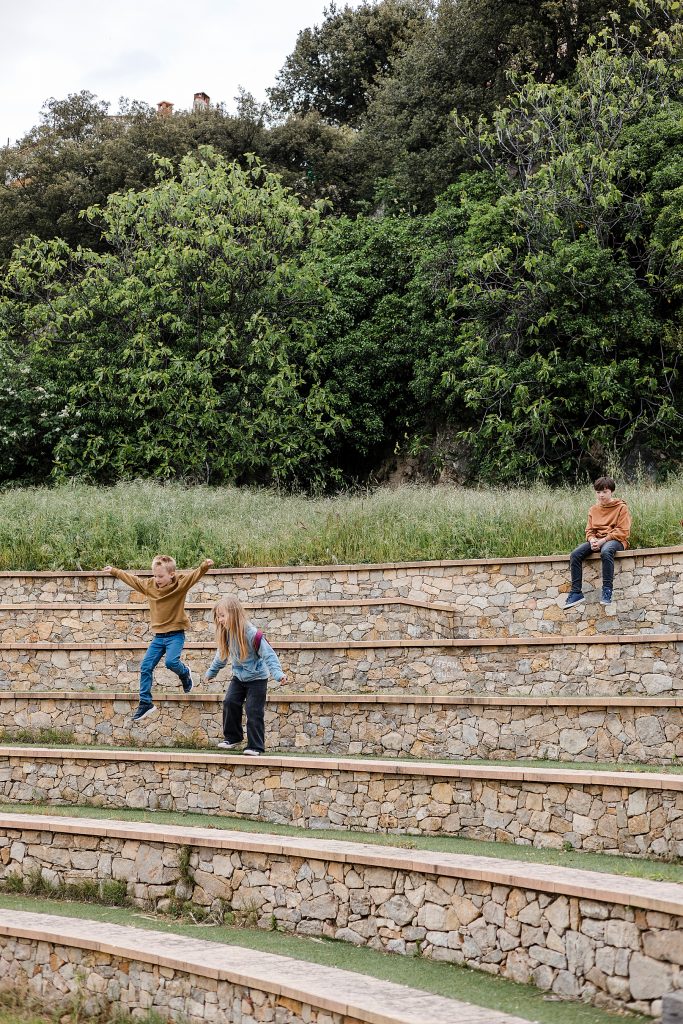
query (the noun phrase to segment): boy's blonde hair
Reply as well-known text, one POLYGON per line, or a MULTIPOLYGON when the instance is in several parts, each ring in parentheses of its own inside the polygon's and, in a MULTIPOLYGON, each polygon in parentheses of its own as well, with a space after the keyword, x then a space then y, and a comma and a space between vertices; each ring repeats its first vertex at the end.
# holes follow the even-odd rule
POLYGON ((152 561, 152 570, 159 567, 162 567, 166 569, 169 575, 175 575, 176 571, 176 560, 170 556, 163 554, 155 555, 152 561))
POLYGON ((220 599, 214 607, 213 614, 216 631, 216 639, 221 658, 226 659, 230 657, 231 649, 242 661, 248 656, 249 650, 246 631, 248 621, 246 615, 244 607, 238 599, 232 596, 227 596, 220 599), (218 621, 218 612, 223 612, 226 620, 225 624, 218 621))

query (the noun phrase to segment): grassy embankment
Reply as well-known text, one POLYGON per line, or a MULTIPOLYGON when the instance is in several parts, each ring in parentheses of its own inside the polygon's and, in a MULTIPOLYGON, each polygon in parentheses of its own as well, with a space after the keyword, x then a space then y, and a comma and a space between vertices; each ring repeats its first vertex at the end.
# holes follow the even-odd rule
MULTIPOLYGON (((273 491, 133 483, 107 488, 73 486, 0 491, 0 570, 96 569, 108 563, 144 569, 159 550, 171 553, 181 566, 188 566, 208 555, 220 566, 315 564, 525 556, 568 552, 582 539, 587 509, 593 498, 592 488, 470 489, 412 487, 323 498, 279 495, 273 491)), ((629 502, 634 520, 632 547, 668 546, 683 543, 683 477, 660 486, 626 485, 617 492, 629 502)))
MULTIPOLYGON (((276 931, 264 931, 246 924, 200 925, 176 922, 149 912, 117 907, 107 907, 1 895, 0 908, 5 908, 94 920, 160 931, 245 947, 356 972, 488 1008, 509 1013, 536 1024, 645 1024, 648 1019, 638 1014, 618 1014, 575 1002, 561 1002, 530 985, 519 984, 472 969, 418 957, 390 955, 367 948, 331 940, 309 939, 276 931)), ((18 1016, 3 1018, 0 1012, 0 1024, 43 1024, 40 1020, 18 1016)), ((83 1018, 75 1017, 73 1024, 81 1024, 83 1018)))
POLYGON ((471 839, 458 836, 418 835, 361 832, 356 830, 300 828, 294 826, 250 819, 207 814, 165 811, 150 811, 125 807, 107 808, 98 806, 25 804, 0 802, 0 813, 46 814, 51 816, 88 818, 103 820, 152 822, 156 825, 172 825, 236 831, 254 835, 263 834, 313 838, 380 846, 518 861, 531 865, 544 864, 656 881, 681 882, 681 865, 678 860, 666 861, 613 854, 578 851, 569 848, 555 849, 471 839))

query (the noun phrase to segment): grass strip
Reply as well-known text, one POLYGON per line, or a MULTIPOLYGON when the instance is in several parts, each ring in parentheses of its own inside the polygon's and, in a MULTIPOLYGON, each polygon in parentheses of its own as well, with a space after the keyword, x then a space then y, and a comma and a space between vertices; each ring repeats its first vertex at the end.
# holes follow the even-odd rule
MULTIPOLYGON (((418 765, 427 764, 470 767, 521 767, 590 772, 599 771, 621 773, 627 772, 683 775, 683 764, 654 765, 650 764, 614 762, 578 762, 520 758, 510 759, 470 759, 418 758, 405 753, 398 756, 372 754, 355 754, 331 755, 323 751, 275 748, 266 751, 266 755, 294 758, 328 759, 333 767, 340 761, 364 761, 409 762, 418 765)), ((241 750, 225 752, 219 750, 210 742, 190 744, 181 742, 170 746, 162 746, 130 743, 125 745, 115 744, 118 753, 145 751, 149 753, 208 753, 233 756, 242 754, 241 750)), ((95 752, 112 750, 112 744, 90 744, 42 742, 38 741, 28 741, 28 745, 38 745, 56 750, 91 750, 95 752)), ((7 746, 26 747, 27 741, 7 739, 0 732, 0 744, 7 746)))
POLYGON ((86 919, 193 937, 277 954, 312 963, 335 967, 515 1015, 538 1024, 611 1024, 624 1019, 633 1024, 645 1024, 650 1019, 640 1015, 610 1013, 578 1003, 563 1003, 529 985, 523 985, 467 968, 416 957, 412 958, 385 954, 369 949, 331 940, 302 938, 277 931, 270 932, 232 925, 195 925, 173 922, 151 914, 131 910, 49 900, 0 896, 0 907, 86 919))
POLYGON ((454 837, 369 833, 357 831, 310 829, 233 817, 221 817, 208 814, 149 811, 127 808, 114 809, 83 806, 57 806, 1 803, 1 813, 21 813, 114 820, 150 822, 156 824, 233 830, 256 835, 261 834, 336 840, 359 843, 371 846, 391 846, 408 850, 419 850, 490 857, 505 860, 515 860, 530 864, 543 864, 659 881, 682 883, 683 875, 680 863, 570 850, 539 849, 528 845, 516 845, 454 837))
POLYGON ((37 1016, 32 1013, 22 1013, 16 1010, 6 1010, 4 1011, 0 1009, 0 1024, 54 1024, 54 1019, 52 1016, 44 1015, 37 1016))
MULTIPOLYGON (((11 488, 0 492, 0 570, 94 569, 109 564, 147 569, 153 556, 161 550, 170 552, 182 567, 196 564, 203 556, 211 556, 218 566, 242 566, 383 562, 439 559, 511 557, 570 552, 582 539, 588 508, 595 501, 592 487, 462 488, 408 486, 319 498, 280 494, 270 490, 133 482, 107 488, 73 484, 52 488, 11 488)), ((682 543, 683 476, 658 486, 642 483, 620 484, 617 494, 628 501, 634 520, 631 547, 658 547, 682 543)))

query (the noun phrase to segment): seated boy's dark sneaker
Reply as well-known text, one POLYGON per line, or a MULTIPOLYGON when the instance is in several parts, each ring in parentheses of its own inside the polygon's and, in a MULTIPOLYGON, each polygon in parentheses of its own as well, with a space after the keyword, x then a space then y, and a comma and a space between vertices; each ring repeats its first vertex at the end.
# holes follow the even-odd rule
POLYGON ((566 609, 573 607, 578 604, 585 600, 584 594, 581 592, 570 592, 563 607, 566 609))
POLYGON ((194 679, 191 670, 188 670, 188 677, 184 680, 182 680, 182 688, 185 693, 189 693, 192 691, 194 684, 194 679))
POLYGON ((603 587, 601 593, 600 604, 605 606, 611 604, 613 599, 613 593, 612 588, 607 587, 603 587))
POLYGON ((158 710, 154 704, 144 704, 140 703, 133 715, 133 722, 137 723, 150 716, 158 710))

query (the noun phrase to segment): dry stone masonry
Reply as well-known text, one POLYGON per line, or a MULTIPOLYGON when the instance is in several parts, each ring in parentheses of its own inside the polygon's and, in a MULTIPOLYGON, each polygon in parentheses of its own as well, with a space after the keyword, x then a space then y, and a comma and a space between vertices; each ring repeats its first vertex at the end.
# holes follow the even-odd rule
MULTIPOLYGON (((683 547, 619 554, 614 605, 598 604, 599 558, 585 564, 586 602, 568 614, 562 607, 568 588, 568 556, 380 565, 213 570, 191 592, 188 661, 199 675, 213 656, 211 606, 226 592, 238 595, 277 648, 288 676, 287 688, 271 687, 267 715, 267 741, 292 753, 251 759, 211 750, 171 751, 175 745, 213 745, 220 736, 220 702, 228 673, 184 696, 175 677, 159 667, 154 690, 160 713, 144 728, 131 726, 141 657, 149 637, 144 601, 108 575, 83 573, 2 573, 0 583, 0 739, 63 736, 71 742, 103 745, 103 750, 0 746, 0 799, 12 802, 190 811, 323 829, 468 837, 507 843, 672 859, 683 855, 683 547), (487 766, 481 761, 524 759, 583 761, 584 769, 487 766), (659 771, 604 770, 629 764, 659 766, 659 771)), ((388 952, 463 964, 536 986, 556 997, 659 1016, 666 993, 683 993, 683 887, 483 858, 452 858, 303 838, 291 840, 149 825, 41 824, 7 815, 0 827, 0 879, 41 874, 53 882, 126 880, 130 898, 143 907, 180 899, 303 936, 328 937, 388 952)), ((107 1002, 142 1013, 150 1008, 191 1021, 235 1020, 243 1024, 404 1024, 522 1024, 512 1018, 450 1002, 447 1008, 394 996, 363 1004, 329 977, 320 991, 303 993, 311 965, 286 968, 299 987, 284 990, 272 959, 257 978, 226 966, 220 945, 186 963, 187 939, 143 937, 155 950, 149 957, 138 935, 94 933, 92 922, 57 922, 46 932, 46 917, 0 911, 0 979, 49 1005, 77 995, 93 1013, 107 1002)))
MULTIPOLYGON (((269 748, 338 755, 406 756, 444 760, 522 758, 587 762, 637 763, 667 766, 683 757, 683 698, 613 698, 600 704, 599 699, 517 698, 469 698, 351 695, 341 699, 335 696, 286 695, 272 686, 266 710, 266 734, 269 748)), ((175 746, 182 743, 213 748, 222 737, 221 718, 222 695, 181 694, 156 697, 160 713, 140 727, 130 721, 138 699, 134 693, 0 693, 0 719, 4 740, 24 740, 50 731, 59 740, 83 744, 175 746)))
POLYGON ((394 984, 280 956, 181 936, 47 915, 0 911, 0 991, 25 992, 43 1007, 71 1013, 77 1005, 79 1019, 91 1019, 105 1009, 134 1013, 137 1018, 150 1011, 192 1024, 230 1021, 234 1024, 390 1024, 451 1024, 456 1019, 462 1024, 526 1024, 517 1017, 478 1008, 394 984))
POLYGON ((629 1009, 655 1015, 661 1012, 661 991, 683 988, 683 885, 665 885, 577 870, 542 868, 514 861, 493 862, 481 857, 409 852, 391 848, 371 849, 355 844, 275 837, 255 837, 240 833, 89 821, 43 822, 23 815, 3 817, 4 835, 0 840, 0 878, 19 876, 28 879, 37 869, 51 883, 126 880, 130 896, 138 906, 163 908, 173 896, 216 911, 227 909, 265 929, 277 928, 298 935, 330 938, 386 952, 469 965, 540 988, 563 998, 579 999, 612 1009, 629 1009), (191 851, 182 873, 179 867, 181 848, 191 851))
POLYGON ((576 849, 665 857, 683 857, 683 777, 652 773, 604 772, 430 764, 277 757, 264 757, 257 762, 231 755, 121 751, 57 751, 0 747, 0 794, 5 801, 155 809, 242 816, 305 828, 335 828, 428 835, 444 834, 561 849, 566 844, 576 849))
MULTIPOLYGON (((300 693, 400 693, 454 695, 564 696, 683 695, 683 633, 662 637, 638 637, 602 640, 546 641, 379 641, 345 645, 283 642, 277 648, 291 684, 300 693)), ((0 645, 0 690, 67 690, 107 689, 115 681, 116 689, 137 689, 140 662, 147 643, 134 645, 88 646, 73 648, 68 645, 0 645)), ((214 654, 214 645, 186 644, 186 656, 192 666, 201 672, 207 668, 214 654)), ((178 680, 161 665, 155 677, 158 686, 178 689, 178 680)), ((221 692, 225 681, 220 676, 202 688, 207 692, 221 692)))
MULTIPOLYGON (((233 593, 248 604, 306 601, 319 605, 326 601, 337 601, 398 599, 453 607, 456 636, 481 637, 556 635, 647 632, 666 633, 683 631, 683 548, 665 548, 648 550, 630 550, 617 555, 616 606, 605 610, 598 604, 600 563, 597 557, 585 562, 586 604, 569 617, 559 608, 568 590, 568 555, 533 558, 348 566, 307 566, 266 569, 221 569, 211 571, 192 592, 192 602, 213 602, 226 593, 233 593)), ((0 578, 0 605, 34 602, 56 603, 93 602, 140 603, 140 599, 112 577, 89 573, 1 573, 0 578)))
MULTIPOLYGON (((354 603, 341 601, 248 604, 247 611, 275 643, 297 637, 305 641, 354 641, 452 638, 458 636, 457 617, 449 605, 439 607, 389 598, 386 603, 379 601, 354 603)), ((13 644, 45 642, 64 644, 114 643, 147 640, 151 637, 143 607, 133 600, 123 605, 100 602, 60 604, 46 602, 27 604, 0 604, 0 642, 13 644)), ((212 606, 188 603, 193 625, 192 639, 212 645, 215 637, 212 606)))

